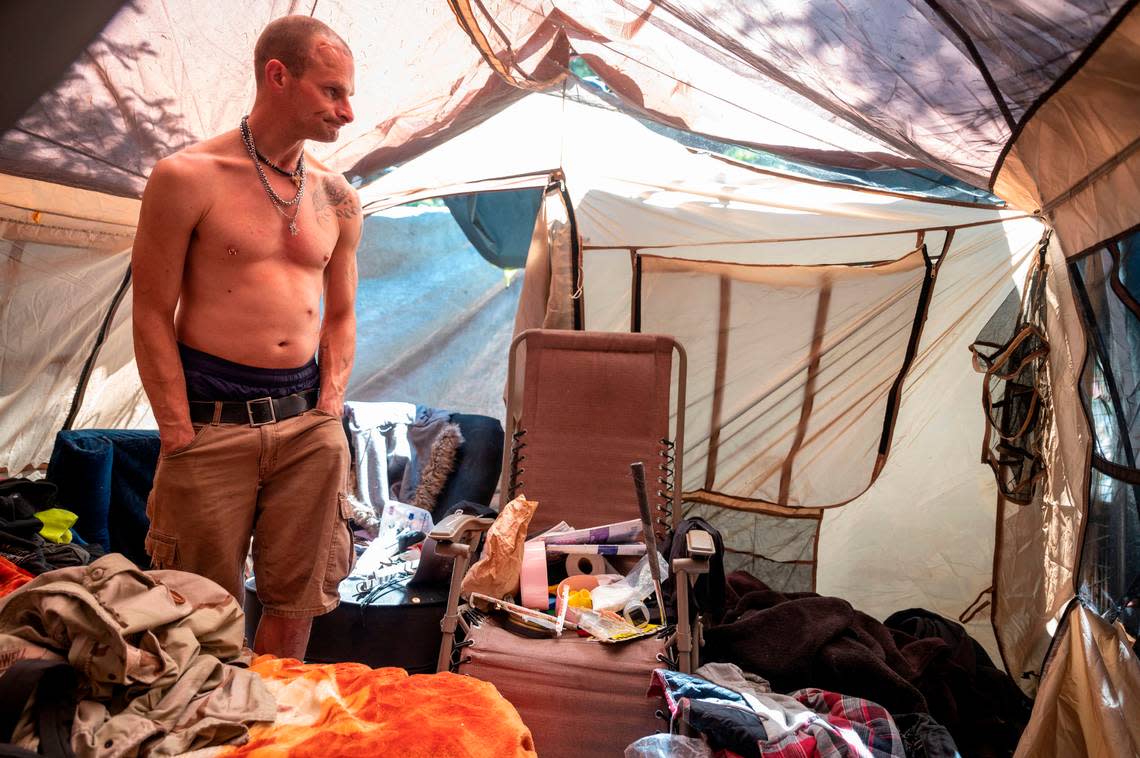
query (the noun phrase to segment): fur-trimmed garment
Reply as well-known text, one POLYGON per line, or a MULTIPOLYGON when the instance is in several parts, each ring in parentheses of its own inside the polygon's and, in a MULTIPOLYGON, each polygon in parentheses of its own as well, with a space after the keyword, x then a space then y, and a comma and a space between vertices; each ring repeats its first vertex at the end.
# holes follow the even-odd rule
POLYGON ((346 404, 346 418, 353 455, 353 496, 366 509, 370 509, 379 518, 390 500, 412 504, 429 511, 434 510, 456 466, 457 457, 464 440, 458 424, 452 422, 452 412, 404 403, 375 403, 351 402, 346 404))
POLYGON ((432 444, 427 459, 423 461, 419 475, 420 479, 411 504, 428 511, 432 511, 438 503, 438 498, 454 470, 459 449, 464 440, 458 424, 448 423, 442 427, 432 444))

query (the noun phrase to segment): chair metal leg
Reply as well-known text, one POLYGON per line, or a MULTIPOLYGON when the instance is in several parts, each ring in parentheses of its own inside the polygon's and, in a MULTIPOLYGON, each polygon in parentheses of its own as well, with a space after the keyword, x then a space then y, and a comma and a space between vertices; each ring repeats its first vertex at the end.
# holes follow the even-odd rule
POLYGON ((437 672, 449 671, 456 627, 459 620, 458 603, 461 585, 470 557, 471 545, 466 543, 439 544, 436 549, 437 554, 453 556, 454 561, 446 609, 440 625, 442 636, 439 654, 437 661, 437 672))
POLYGON ((709 569, 707 560, 699 560, 691 558, 678 558, 671 561, 675 577, 677 610, 677 621, 676 638, 678 665, 683 673, 692 673, 695 669, 699 654, 698 645, 691 622, 689 602, 690 582, 694 581, 696 575, 706 573, 709 569))
POLYGON ((678 665, 683 673, 692 673, 691 662, 692 638, 689 614, 689 579, 687 574, 680 572, 676 575, 677 624, 675 641, 676 639, 678 665))

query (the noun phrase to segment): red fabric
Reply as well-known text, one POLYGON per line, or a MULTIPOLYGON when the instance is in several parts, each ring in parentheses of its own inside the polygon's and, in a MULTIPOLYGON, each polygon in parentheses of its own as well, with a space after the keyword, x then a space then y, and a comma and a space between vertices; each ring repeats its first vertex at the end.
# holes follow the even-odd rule
POLYGON ((469 677, 446 673, 410 676, 400 668, 372 669, 360 663, 310 664, 266 655, 258 657, 250 668, 261 676, 279 704, 276 723, 251 727, 249 741, 243 746, 227 749, 218 756, 262 758, 333 758, 337 756, 381 756, 481 758, 536 757, 531 734, 512 705, 501 696, 493 685, 469 677))
POLYGON ((905 755, 902 741, 891 717, 885 709, 870 701, 815 689, 805 689, 793 693, 793 697, 822 716, 778 741, 760 744, 761 754, 767 758, 845 758, 849 756, 863 756, 879 758, 905 755))
POLYGON ((0 597, 6 596, 33 579, 32 575, 14 564, 5 558, 0 557, 0 597))

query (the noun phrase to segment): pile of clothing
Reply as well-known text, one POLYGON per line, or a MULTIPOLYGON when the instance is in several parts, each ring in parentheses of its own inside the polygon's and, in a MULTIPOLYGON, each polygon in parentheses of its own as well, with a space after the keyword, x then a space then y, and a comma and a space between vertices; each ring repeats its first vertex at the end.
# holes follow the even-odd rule
POLYGON ((215 583, 193 574, 176 571, 142 571, 121 554, 109 554, 89 565, 48 571, 0 599, 0 691, 9 691, 45 662, 60 662, 73 678, 72 702, 62 711, 73 715, 74 724, 54 721, 58 733, 45 734, 36 709, 45 706, 44 698, 61 696, 57 687, 38 688, 33 706, 21 714, 0 714, 0 723, 19 716, 12 735, 0 735, 0 739, 34 751, 43 737, 68 746, 79 756, 175 754, 244 739, 251 725, 276 719, 277 704, 259 676, 247 669, 248 655, 243 646, 244 616, 235 599, 215 583))
MULTIPOLYGON (((650 695, 663 695, 674 720, 681 720, 708 739, 709 747, 726 755, 738 755, 748 758, 763 756, 845 756, 906 757, 904 742, 894 721, 886 709, 870 701, 813 688, 804 688, 785 695, 772 692, 768 683, 760 677, 746 674, 734 664, 714 663, 703 666, 693 675, 662 669, 654 670, 650 695)), ((952 738, 942 729, 941 738, 949 756, 955 755, 952 738)))
POLYGON ((390 500, 406 503, 428 511, 435 507, 446 483, 453 471, 459 450, 464 441, 459 425, 452 421, 452 412, 404 402, 350 402, 345 404, 345 422, 353 455, 353 470, 356 478, 355 497, 377 514, 382 513, 390 500))
POLYGON ((22 478, 14 478, 0 481, 0 556, 35 576, 53 569, 85 565, 104 553, 101 546, 82 543, 72 531, 77 519, 76 513, 56 505, 57 487, 49 481, 34 481, 22 478))
POLYGON ((253 657, 243 645, 244 617, 237 603, 223 588, 197 575, 178 571, 141 571, 122 555, 111 553, 88 566, 55 570, 35 578, 0 558, 0 754, 15 754, 14 747, 47 755, 116 757, 192 753, 198 758, 271 757, 285 755, 307 758, 362 754, 466 755, 475 758, 535 758, 533 737, 513 706, 488 683, 449 673, 411 676, 397 668, 372 669, 359 663, 317 665, 267 656, 253 657))
MULTIPOLYGON (((888 714, 907 756, 1011 755, 1030 714, 1031 702, 960 625, 924 609, 910 609, 896 613, 881 623, 841 599, 810 593, 780 593, 742 571, 727 576, 724 613, 705 629, 702 660, 734 664, 769 683, 776 692, 788 693, 804 707, 833 711, 835 704, 823 693, 842 693, 841 698, 863 701, 888 714)), ((755 732, 748 732, 746 741, 725 746, 742 755, 778 755, 783 753, 739 749, 757 743, 755 732)), ((896 736, 884 737, 890 730, 875 729, 885 744, 895 744, 896 736)), ((843 705, 841 718, 851 722, 849 705, 843 705)), ((877 713, 858 704, 855 714, 877 713)))

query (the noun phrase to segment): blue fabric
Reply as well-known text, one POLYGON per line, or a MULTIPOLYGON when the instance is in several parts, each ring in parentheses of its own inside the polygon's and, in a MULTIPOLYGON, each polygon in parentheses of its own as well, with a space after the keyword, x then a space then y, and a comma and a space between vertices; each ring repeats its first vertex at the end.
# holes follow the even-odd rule
POLYGON ((697 676, 667 669, 659 669, 654 672, 659 675, 675 701, 685 698, 700 700, 714 699, 737 704, 744 707, 749 707, 744 697, 739 693, 721 686, 697 676))
POLYGON ((542 195, 540 188, 458 195, 442 199, 472 245, 485 260, 501 268, 524 268, 542 195))
POLYGON ((159 456, 160 443, 158 431, 112 430, 66 430, 58 433, 46 477, 58 487, 57 505, 75 513, 79 518, 73 530, 83 541, 101 544, 107 552, 120 552, 143 568, 150 566, 143 546, 149 523, 146 513, 146 506, 159 456))

